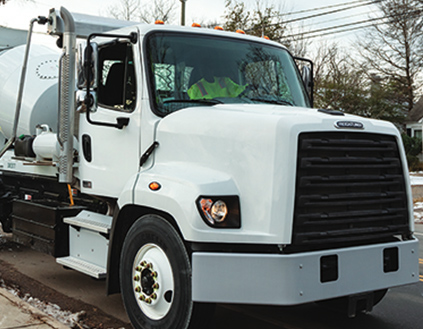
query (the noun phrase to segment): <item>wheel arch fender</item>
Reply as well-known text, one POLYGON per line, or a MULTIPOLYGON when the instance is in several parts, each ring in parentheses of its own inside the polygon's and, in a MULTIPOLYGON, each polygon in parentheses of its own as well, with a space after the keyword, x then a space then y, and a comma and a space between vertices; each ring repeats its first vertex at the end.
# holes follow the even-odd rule
POLYGON ((212 229, 204 222, 199 211, 197 201, 200 196, 226 196, 231 195, 240 196, 240 192, 236 183, 230 174, 201 166, 192 164, 188 166, 180 163, 174 163, 170 164, 158 164, 151 170, 140 175, 137 180, 134 186, 133 197, 133 203, 150 207, 169 214, 174 218, 176 224, 185 241, 195 241, 204 240, 204 236, 219 235, 222 233, 212 229), (149 187, 153 183, 159 184, 159 188, 155 191, 149 187))
POLYGON ((120 292, 119 276, 120 256, 125 238, 132 225, 141 217, 148 214, 155 214, 161 216, 172 225, 181 237, 183 237, 174 218, 169 214, 163 211, 148 207, 132 204, 128 204, 118 211, 116 212, 117 214, 113 219, 110 238, 108 254, 106 289, 107 295, 115 294, 120 292))

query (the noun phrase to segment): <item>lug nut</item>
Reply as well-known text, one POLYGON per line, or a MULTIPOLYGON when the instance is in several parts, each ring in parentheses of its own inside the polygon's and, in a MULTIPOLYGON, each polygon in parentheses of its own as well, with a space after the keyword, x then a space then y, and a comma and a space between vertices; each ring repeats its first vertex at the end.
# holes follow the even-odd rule
POLYGON ((153 278, 157 278, 158 274, 156 271, 152 271, 154 272, 151 272, 151 274, 153 278))
POLYGON ((157 298, 157 294, 156 293, 152 293, 154 294, 150 295, 150 297, 152 300, 156 300, 157 298))
POLYGON ((139 298, 140 301, 145 301, 145 296, 143 295, 142 294, 139 298))
POLYGON ((154 283, 152 287, 153 289, 158 290, 159 289, 159 285, 156 281, 156 283, 154 283))
POLYGON ((152 303, 152 299, 149 297, 145 299, 145 301, 147 304, 151 304, 152 303))
POLYGON ((142 267, 140 266, 138 266, 134 269, 138 272, 141 272, 142 271, 142 267))
POLYGON ((141 287, 140 286, 136 286, 135 288, 135 292, 140 293, 141 291, 141 287))
POLYGON ((135 280, 133 281, 140 281, 140 276, 139 275, 135 275, 133 279, 135 280))
POLYGON ((142 261, 140 265, 143 267, 146 267, 147 263, 148 262, 142 261))

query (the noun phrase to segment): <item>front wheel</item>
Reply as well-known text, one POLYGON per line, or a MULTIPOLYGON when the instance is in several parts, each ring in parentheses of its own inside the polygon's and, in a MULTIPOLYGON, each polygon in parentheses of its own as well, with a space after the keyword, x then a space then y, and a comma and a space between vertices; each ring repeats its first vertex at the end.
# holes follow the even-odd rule
POLYGON ((146 215, 137 220, 129 231, 125 239, 121 254, 120 279, 122 294, 125 307, 132 324, 137 329, 182 329, 207 328, 206 324, 213 313, 213 306, 209 304, 200 304, 192 302, 191 291, 191 266, 189 257, 182 240, 173 226, 162 217, 155 215, 146 215))

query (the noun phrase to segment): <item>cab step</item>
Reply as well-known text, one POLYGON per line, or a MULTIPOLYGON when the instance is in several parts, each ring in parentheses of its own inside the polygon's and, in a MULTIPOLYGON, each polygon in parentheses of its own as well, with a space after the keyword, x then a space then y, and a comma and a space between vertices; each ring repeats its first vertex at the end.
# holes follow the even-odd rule
POLYGON ((109 235, 113 217, 83 210, 76 216, 63 218, 63 222, 69 225, 69 256, 56 259, 57 263, 91 276, 98 279, 106 278, 107 268, 107 259, 109 243, 109 235))
POLYGON ((77 215, 78 216, 64 218, 64 223, 77 227, 83 228, 94 231, 106 234, 110 234, 111 223, 112 217, 110 216, 100 214, 84 210, 77 215))
POLYGON ((65 257, 56 259, 56 262, 66 267, 76 270, 80 272, 88 275, 97 279, 102 279, 106 277, 107 270, 104 268, 72 256, 65 257))

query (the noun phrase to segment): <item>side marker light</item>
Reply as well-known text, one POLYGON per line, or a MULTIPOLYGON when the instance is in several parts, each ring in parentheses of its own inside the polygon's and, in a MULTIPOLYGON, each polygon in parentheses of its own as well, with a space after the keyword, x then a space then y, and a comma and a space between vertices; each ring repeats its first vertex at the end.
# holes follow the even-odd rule
POLYGON ((151 182, 149 185, 150 190, 155 191, 156 191, 160 190, 161 186, 158 182, 151 182))

